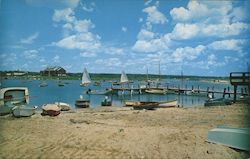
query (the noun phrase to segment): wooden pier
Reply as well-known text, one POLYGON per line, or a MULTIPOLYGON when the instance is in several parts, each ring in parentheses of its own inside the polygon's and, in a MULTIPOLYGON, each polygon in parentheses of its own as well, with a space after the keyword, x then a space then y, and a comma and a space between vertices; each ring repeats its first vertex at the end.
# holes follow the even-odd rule
POLYGON ((234 87, 234 101, 236 101, 236 97, 237 87, 240 86, 248 86, 248 92, 250 92, 250 72, 231 72, 230 75, 230 82, 234 87))

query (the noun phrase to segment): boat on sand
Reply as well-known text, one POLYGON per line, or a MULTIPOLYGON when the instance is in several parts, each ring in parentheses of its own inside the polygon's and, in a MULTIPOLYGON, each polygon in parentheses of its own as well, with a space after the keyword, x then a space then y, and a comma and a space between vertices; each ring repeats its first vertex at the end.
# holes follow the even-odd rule
POLYGON ((84 99, 82 95, 80 95, 80 98, 76 100, 75 105, 76 107, 81 108, 88 108, 90 103, 90 101, 85 99, 84 99))
POLYGON ((68 111, 72 108, 71 107, 69 104, 61 102, 55 102, 55 103, 61 110, 62 111, 68 111))
POLYGON ((43 111, 41 115, 43 115, 56 116, 60 114, 61 108, 59 107, 55 104, 46 104, 42 106, 42 109, 43 111))
POLYGON ((37 109, 37 106, 31 107, 24 105, 20 106, 14 106, 16 107, 12 108, 12 112, 13 116, 18 117, 29 117, 35 114, 35 110, 37 109))

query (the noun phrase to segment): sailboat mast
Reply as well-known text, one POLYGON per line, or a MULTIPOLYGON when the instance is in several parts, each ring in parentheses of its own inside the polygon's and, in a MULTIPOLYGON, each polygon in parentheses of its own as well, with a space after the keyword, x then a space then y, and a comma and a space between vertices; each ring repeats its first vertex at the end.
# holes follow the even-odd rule
POLYGON ((159 82, 161 78, 161 77, 160 64, 160 60, 159 62, 158 68, 159 70, 159 82))

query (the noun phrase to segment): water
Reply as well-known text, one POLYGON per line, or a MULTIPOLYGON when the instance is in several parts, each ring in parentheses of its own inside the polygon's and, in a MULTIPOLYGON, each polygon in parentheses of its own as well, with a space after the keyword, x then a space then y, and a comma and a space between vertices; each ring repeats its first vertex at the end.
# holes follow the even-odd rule
MULTIPOLYGON (((91 85, 87 87, 80 87, 80 80, 70 80, 64 82, 69 82, 62 87, 58 87, 58 81, 52 80, 48 80, 44 81, 49 85, 46 87, 39 87, 40 80, 2 80, 2 87, 26 87, 29 89, 30 101, 30 105, 35 105, 40 106, 44 104, 58 102, 63 102, 68 103, 74 106, 75 101, 81 95, 86 99, 90 99, 90 107, 96 107, 100 106, 102 101, 105 97, 105 95, 89 95, 85 93, 89 88, 92 90, 105 90, 106 88, 110 88, 111 84, 107 82, 102 82, 101 86, 95 86, 91 85)), ((118 94, 108 95, 111 100, 112 98, 112 105, 119 106, 123 106, 125 100, 130 100, 153 101, 163 101, 177 99, 179 104, 184 107, 203 106, 204 102, 207 98, 206 96, 198 96, 171 94, 162 95, 150 94, 138 94, 136 93, 132 95, 128 92, 123 95, 120 93, 118 94)), ((200 88, 206 90, 208 86, 210 88, 214 87, 214 90, 218 90, 223 91, 224 88, 230 87, 231 90, 234 90, 230 84, 214 83, 205 82, 199 81, 183 81, 183 88, 186 84, 189 89, 193 85, 195 90, 199 84, 200 88)), ((179 80, 167 80, 169 86, 174 87, 178 87, 182 82, 179 80)), ((215 97, 219 98, 222 97, 222 94, 215 94, 215 97)), ((138 85, 138 81, 134 83, 134 89, 138 85)))

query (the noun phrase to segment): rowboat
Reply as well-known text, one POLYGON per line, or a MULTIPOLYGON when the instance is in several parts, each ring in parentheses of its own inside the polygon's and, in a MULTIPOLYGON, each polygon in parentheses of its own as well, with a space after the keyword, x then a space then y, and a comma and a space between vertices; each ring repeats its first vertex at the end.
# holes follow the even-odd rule
POLYGON ((156 102, 140 101, 125 101, 125 107, 133 107, 135 109, 150 109, 161 108, 176 107, 178 106, 178 104, 177 100, 171 100, 169 101, 156 102))
POLYGON ((209 142, 223 145, 234 148, 247 151, 250 151, 250 128, 234 128, 222 127, 218 127, 220 128, 216 128, 209 130, 207 138, 207 140, 205 141, 209 142))
POLYGON ((12 112, 13 116, 18 117, 29 117, 35 114, 35 110, 37 109, 37 106, 31 107, 25 106, 27 105, 23 105, 21 106, 14 106, 16 107, 12 108, 12 112))
POLYGON ((112 101, 108 99, 107 95, 104 100, 101 102, 101 106, 111 106, 112 105, 112 101))
POLYGON ((62 111, 68 111, 72 108, 71 107, 69 104, 61 102, 55 102, 55 103, 61 110, 62 111))
POLYGON ((223 98, 220 98, 216 99, 209 99, 205 101, 204 106, 220 106, 231 105, 232 103, 232 101, 228 99, 223 98))
POLYGON ((55 104, 46 104, 42 106, 42 111, 43 109, 42 115, 56 116, 60 114, 61 109, 55 104))

